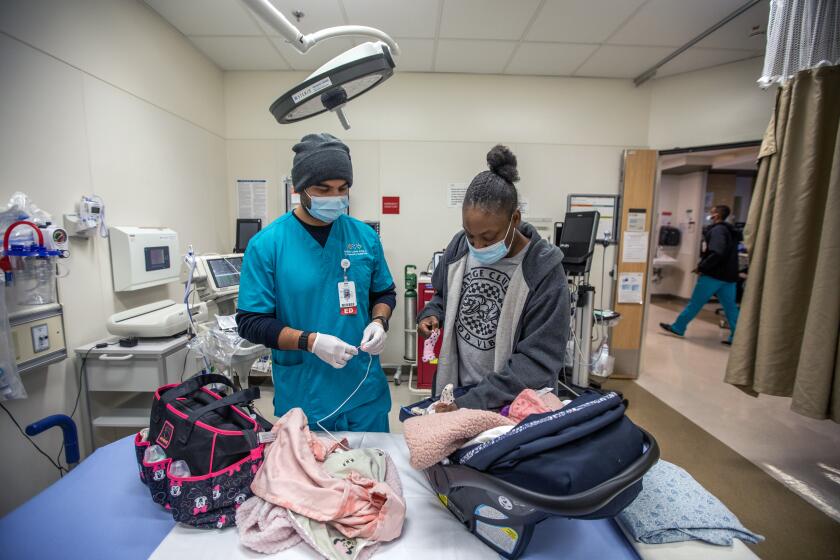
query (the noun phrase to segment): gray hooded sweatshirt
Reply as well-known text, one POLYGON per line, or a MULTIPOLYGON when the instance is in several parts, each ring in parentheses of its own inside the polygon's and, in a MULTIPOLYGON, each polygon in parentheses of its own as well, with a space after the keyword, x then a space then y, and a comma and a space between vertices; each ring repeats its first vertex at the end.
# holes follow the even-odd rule
MULTIPOLYGON (((570 324, 570 299, 567 281, 562 264, 562 252, 541 238, 533 226, 522 221, 518 230, 530 239, 522 265, 512 275, 502 307, 495 339, 494 369, 467 394, 455 400, 460 408, 497 409, 512 401, 525 388, 556 388, 559 374, 564 364, 566 346, 570 324)), ((462 285, 469 251, 465 233, 461 230, 450 242, 432 277, 435 294, 418 317, 418 321, 429 316, 437 317, 443 329, 443 340, 432 391, 436 395, 449 383, 459 386, 459 367, 458 346, 454 328, 445 328, 454 325, 460 302, 462 285)))

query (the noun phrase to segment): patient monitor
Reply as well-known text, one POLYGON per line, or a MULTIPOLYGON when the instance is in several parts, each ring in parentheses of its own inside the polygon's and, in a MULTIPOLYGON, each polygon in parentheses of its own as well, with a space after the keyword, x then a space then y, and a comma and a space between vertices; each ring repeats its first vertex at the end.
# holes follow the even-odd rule
MULTIPOLYGON (((214 302, 219 309, 219 314, 228 315, 235 313, 235 301, 239 293, 240 276, 243 260, 243 253, 233 253, 222 255, 203 255, 195 257, 196 261, 192 276, 192 283, 200 300, 204 302, 214 302)), ((181 272, 181 279, 185 284, 188 280, 189 269, 184 265, 181 272)))

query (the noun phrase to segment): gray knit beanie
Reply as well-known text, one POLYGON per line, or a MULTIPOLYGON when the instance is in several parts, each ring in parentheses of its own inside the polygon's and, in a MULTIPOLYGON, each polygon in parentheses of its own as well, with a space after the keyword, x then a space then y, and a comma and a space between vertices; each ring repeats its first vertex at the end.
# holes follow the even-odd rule
POLYGON ((352 163, 348 146, 336 137, 326 133, 305 135, 292 149, 295 153, 292 171, 292 181, 295 191, 299 193, 304 189, 327 180, 342 179, 347 181, 348 186, 352 186, 353 178, 352 163))

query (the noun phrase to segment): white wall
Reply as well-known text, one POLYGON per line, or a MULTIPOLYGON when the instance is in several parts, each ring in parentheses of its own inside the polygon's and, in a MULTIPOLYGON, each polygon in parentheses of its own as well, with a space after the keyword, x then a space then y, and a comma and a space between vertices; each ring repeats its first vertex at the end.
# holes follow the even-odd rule
POLYGON ((686 299, 690 297, 697 277, 690 272, 696 267, 699 256, 699 246, 702 232, 703 208, 707 171, 680 175, 663 174, 660 180, 657 215, 661 217, 661 211, 672 211, 671 224, 682 231, 680 246, 676 248, 666 248, 665 253, 678 261, 675 265, 662 267, 662 281, 652 286, 652 293, 674 295, 686 299), (694 226, 689 225, 686 210, 692 210, 694 226))
POLYGON ((662 149, 699 146, 761 139, 769 121, 775 102, 775 87, 764 91, 757 86, 756 81, 761 73, 763 58, 760 57, 713 68, 654 80, 645 85, 651 92, 648 144, 651 148, 662 149))
MULTIPOLYGON (((0 174, 0 205, 16 190, 28 192, 40 207, 58 217, 72 210, 82 194, 97 193, 105 199, 110 225, 170 226, 179 232, 182 245, 196 240, 204 250, 229 249, 230 230, 225 192, 225 157, 222 73, 168 24, 141 2, 129 0, 50 1, 4 2, 0 4, 0 174)), ((115 311, 167 297, 178 297, 179 286, 155 288, 116 297, 112 291, 107 239, 71 240, 71 258, 61 262, 70 274, 59 281, 59 297, 63 306, 68 349, 106 336, 105 319, 115 311)), ((1 478, 10 482, 0 498, 0 516, 57 479, 57 471, 26 442, 4 414, 0 418, 1 478)), ((23 426, 49 414, 71 412, 78 387, 75 358, 22 375, 29 399, 5 403, 23 426)), ((54 456, 61 442, 58 430, 36 436, 36 441, 54 456)), ((83 403, 76 418, 83 439, 86 432, 83 403)))
MULTIPOLYGON (((300 74, 276 72, 230 72, 225 74, 225 93, 228 157, 228 185, 232 221, 236 213, 234 186, 236 178, 268 178, 272 183, 269 214, 274 217, 284 212, 281 178, 290 174, 293 145, 304 133, 326 131, 345 139, 351 148, 355 175, 351 198, 351 214, 362 219, 381 220, 383 247, 399 292, 398 306, 383 361, 400 362, 403 354, 403 267, 412 263, 424 269, 434 251, 442 249, 461 227, 460 208, 448 208, 445 203, 446 187, 451 182, 467 182, 486 167, 485 154, 495 143, 506 143, 517 154, 522 181, 518 185, 521 196, 529 200, 531 211, 524 217, 563 220, 568 193, 618 193, 622 148, 644 146, 647 138, 649 93, 625 80, 612 80, 430 74, 398 74, 386 84, 349 105, 346 112, 353 128, 349 131, 342 130, 335 116, 327 114, 297 125, 278 126, 267 110, 273 100, 304 77, 300 74), (381 195, 401 196, 401 215, 380 215, 381 195)), ((601 289, 600 247, 591 273, 597 290, 601 289)), ((607 263, 613 258, 610 248, 607 263)))

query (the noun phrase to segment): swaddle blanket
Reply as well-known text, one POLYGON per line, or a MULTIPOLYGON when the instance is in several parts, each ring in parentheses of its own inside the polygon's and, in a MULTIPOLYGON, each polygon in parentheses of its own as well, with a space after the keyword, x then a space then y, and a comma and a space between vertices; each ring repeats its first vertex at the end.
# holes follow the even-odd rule
POLYGON ((698 540, 716 545, 732 545, 733 537, 752 544, 763 541, 764 537, 751 532, 743 526, 735 515, 721 502, 707 491, 683 469, 661 459, 643 478, 643 489, 636 499, 618 515, 619 523, 639 542, 650 544, 659 544, 692 540, 698 540))
POLYGON ((404 435, 410 454, 410 465, 416 469, 421 470, 432 466, 448 456, 472 438, 491 428, 508 425, 513 426, 515 422, 494 412, 469 409, 460 409, 451 412, 412 417, 404 421, 404 435))

